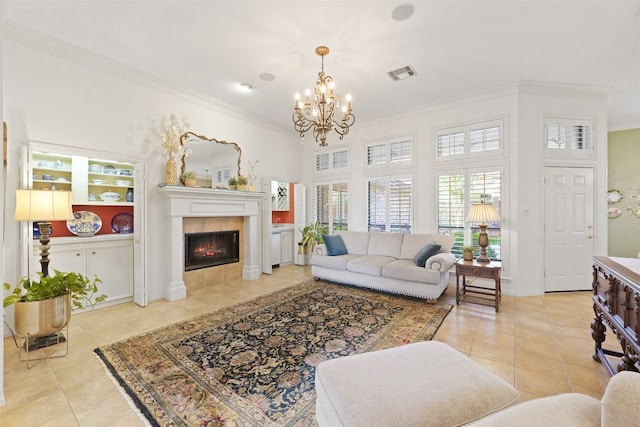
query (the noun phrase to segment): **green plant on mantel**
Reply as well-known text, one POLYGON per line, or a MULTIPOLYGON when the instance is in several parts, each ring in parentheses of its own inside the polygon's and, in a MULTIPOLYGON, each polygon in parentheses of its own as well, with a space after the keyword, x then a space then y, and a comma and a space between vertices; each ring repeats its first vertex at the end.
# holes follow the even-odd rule
POLYGON ((183 180, 193 180, 197 178, 197 173, 193 171, 186 171, 181 176, 183 180))
POLYGON ((228 185, 231 187, 235 187, 236 186, 238 182, 236 177, 235 176, 231 176, 228 181, 228 185))
POLYGON ((246 176, 240 175, 237 178, 237 185, 247 185, 248 183, 248 179, 246 176))
POLYGON ((87 306, 94 307, 96 303, 106 301, 107 295, 97 295, 98 291, 98 284, 103 283, 97 276, 92 280, 78 273, 72 272, 63 272, 54 270, 54 276, 45 276, 40 272, 38 272, 39 280, 32 280, 27 276, 21 278, 13 289, 9 283, 4 283, 3 288, 11 293, 3 299, 3 305, 5 308, 13 304, 20 302, 30 302, 41 301, 65 295, 70 293, 73 309, 81 309, 87 306))

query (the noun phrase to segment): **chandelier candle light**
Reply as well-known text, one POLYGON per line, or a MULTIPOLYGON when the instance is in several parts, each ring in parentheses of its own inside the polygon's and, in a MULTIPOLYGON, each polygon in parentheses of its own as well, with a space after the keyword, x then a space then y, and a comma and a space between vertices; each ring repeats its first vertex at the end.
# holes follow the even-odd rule
POLYGON ((315 51, 317 55, 321 56, 321 70, 318 74, 314 91, 315 98, 310 100, 311 92, 308 88, 305 93, 305 101, 302 100, 300 94, 296 93, 294 111, 292 118, 295 130, 303 137, 308 130, 312 129, 315 140, 320 142, 320 147, 326 147, 327 133, 333 129, 340 135, 338 139, 343 139, 344 135, 348 134, 350 128, 355 122, 355 117, 352 112, 350 95, 345 96, 346 104, 341 106, 342 120, 338 123, 334 118, 334 108, 340 108, 340 96, 334 93, 334 86, 333 78, 324 73, 324 56, 329 55, 329 48, 325 46, 318 46, 315 51))

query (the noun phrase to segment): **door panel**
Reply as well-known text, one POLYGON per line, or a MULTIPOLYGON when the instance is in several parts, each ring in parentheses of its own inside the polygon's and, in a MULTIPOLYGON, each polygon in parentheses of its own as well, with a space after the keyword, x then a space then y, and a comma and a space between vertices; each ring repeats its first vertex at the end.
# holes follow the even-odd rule
POLYGON ((591 260, 594 253, 594 213, 593 168, 577 168, 547 167, 545 173, 545 292, 559 291, 586 290, 591 289, 591 260))

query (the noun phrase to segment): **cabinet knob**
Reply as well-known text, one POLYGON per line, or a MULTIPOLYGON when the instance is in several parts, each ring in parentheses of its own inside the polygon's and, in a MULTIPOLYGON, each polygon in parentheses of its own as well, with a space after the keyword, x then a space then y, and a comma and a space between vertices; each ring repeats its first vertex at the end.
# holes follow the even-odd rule
POLYGON ((97 253, 94 251, 92 251, 92 255, 95 255, 97 253))
POLYGON ((80 253, 76 253, 76 256, 80 256, 81 254, 80 253))

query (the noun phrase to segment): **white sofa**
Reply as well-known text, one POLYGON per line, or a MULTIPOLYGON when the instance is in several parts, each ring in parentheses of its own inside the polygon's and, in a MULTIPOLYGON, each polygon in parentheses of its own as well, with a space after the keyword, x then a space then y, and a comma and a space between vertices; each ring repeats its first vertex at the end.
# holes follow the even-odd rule
POLYGON ((450 270, 456 261, 456 257, 450 252, 454 241, 453 236, 429 234, 386 233, 376 232, 339 231, 335 234, 340 236, 347 250, 348 254, 329 256, 326 245, 318 245, 311 259, 312 274, 315 278, 427 299, 431 302, 435 302, 447 287, 450 270), (415 255, 430 242, 441 245, 439 252, 427 259, 424 267, 417 266, 414 260, 415 255))

